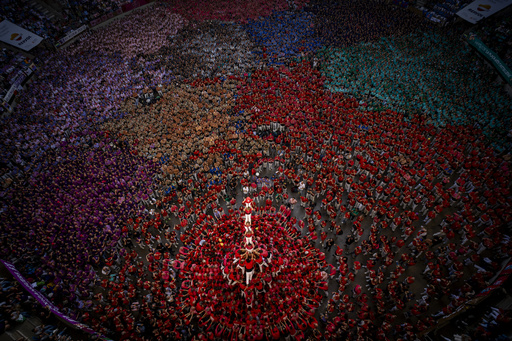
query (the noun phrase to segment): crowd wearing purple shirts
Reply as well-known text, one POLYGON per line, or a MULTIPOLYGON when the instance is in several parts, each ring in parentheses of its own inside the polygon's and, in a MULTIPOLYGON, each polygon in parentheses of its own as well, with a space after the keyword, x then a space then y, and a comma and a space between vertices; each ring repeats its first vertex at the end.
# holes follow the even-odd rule
POLYGON ((77 304, 79 300, 89 297, 90 290, 95 284, 97 277, 92 265, 98 264, 105 251, 114 248, 122 235, 121 226, 128 217, 138 215, 140 211, 139 201, 147 199, 152 190, 152 178, 155 169, 154 165, 132 155, 126 146, 116 144, 110 139, 96 132, 85 131, 70 137, 71 142, 61 142, 58 147, 46 153, 44 163, 25 184, 15 183, 6 195, 8 205, 3 213, 2 220, 3 229, 1 257, 7 259, 13 259, 22 264, 39 264, 34 271, 34 278, 40 278, 45 274, 47 283, 52 282, 53 297, 59 300, 68 300, 77 304))

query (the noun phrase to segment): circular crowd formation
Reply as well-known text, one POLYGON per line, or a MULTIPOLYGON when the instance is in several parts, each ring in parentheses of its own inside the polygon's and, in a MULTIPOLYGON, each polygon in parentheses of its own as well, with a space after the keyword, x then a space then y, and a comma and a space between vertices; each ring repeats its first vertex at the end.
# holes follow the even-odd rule
MULTIPOLYGON (((250 340, 278 338, 291 334, 300 333, 318 325, 314 314, 323 297, 317 293, 320 289, 327 290, 327 273, 320 271, 320 267, 326 266, 324 253, 297 238, 297 232, 282 213, 277 214, 269 204, 268 212, 264 209, 252 218, 252 232, 244 233, 244 221, 239 210, 230 215, 223 215, 218 221, 211 223, 207 221, 196 222, 192 228, 187 231, 186 238, 200 239, 199 248, 190 250, 181 250, 179 258, 184 259, 176 264, 180 271, 182 293, 179 303, 181 317, 185 323, 197 322, 217 338, 250 340), (254 240, 246 244, 244 239, 248 236, 254 240), (254 254, 254 258, 250 258, 248 254, 254 254)), ((201 336, 206 340, 208 332, 201 336)))
POLYGON ((468 57, 460 66, 453 34, 432 28, 408 12, 380 2, 349 1, 339 4, 292 1, 162 1, 141 9, 94 32, 88 32, 68 48, 50 55, 22 97, 22 102, 2 128, 2 155, 16 171, 16 179, 2 191, 1 258, 11 262, 63 311, 103 335, 118 340, 307 340, 413 340, 436 327, 440 319, 469 304, 485 289, 512 252, 508 229, 512 223, 510 142, 506 137, 512 100, 490 82, 488 72, 469 68, 480 63, 468 57), (488 110, 475 116, 468 110, 488 110))

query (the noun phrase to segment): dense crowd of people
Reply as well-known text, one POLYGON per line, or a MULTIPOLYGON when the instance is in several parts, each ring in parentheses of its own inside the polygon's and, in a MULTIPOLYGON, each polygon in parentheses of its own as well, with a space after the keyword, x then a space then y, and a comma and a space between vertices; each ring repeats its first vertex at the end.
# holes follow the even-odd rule
POLYGON ((255 42, 262 47, 261 56, 268 61, 269 64, 278 63, 284 64, 283 61, 291 57, 294 57, 316 51, 321 45, 321 39, 315 34, 314 27, 314 15, 306 11, 297 11, 293 12, 289 11, 285 12, 278 12, 262 20, 251 20, 246 26, 246 30, 255 42))
POLYGON ((325 57, 324 71, 330 80, 328 86, 331 90, 355 94, 359 98, 375 98, 391 107, 395 110, 410 114, 417 113, 429 116, 431 124, 443 126, 452 123, 458 125, 473 125, 481 129, 499 151, 510 150, 511 142, 507 135, 510 124, 512 103, 510 97, 503 88, 503 84, 489 81, 489 77, 480 77, 484 67, 480 60, 470 57, 473 53, 470 47, 464 47, 459 40, 434 33, 417 32, 398 38, 385 38, 369 45, 359 45, 343 49, 328 49, 324 51, 325 57), (461 58, 468 62, 460 63, 461 58))
POLYGON ((121 8, 122 5, 131 1, 127 0, 107 0, 103 1, 89 0, 80 0, 74 1, 68 1, 65 5, 68 5, 85 23, 89 22, 94 19, 106 14, 112 13, 121 8))
POLYGON ((314 0, 309 2, 307 6, 307 10, 315 14, 315 29, 318 35, 324 42, 324 46, 337 47, 345 47, 357 44, 379 40, 382 37, 393 36, 395 37, 407 34, 420 28, 427 28, 429 25, 416 17, 413 13, 399 9, 398 7, 390 6, 384 1, 372 1, 366 2, 354 0, 340 2, 331 0, 327 1, 314 0))
POLYGON ((256 53, 260 48, 249 39, 247 32, 240 25, 215 21, 204 21, 195 25, 186 27, 180 31, 177 35, 170 38, 169 44, 153 54, 146 54, 147 63, 151 64, 153 68, 161 68, 172 71, 173 75, 179 80, 199 78, 208 78, 223 77, 247 73, 259 63, 256 53))
POLYGON ((98 31, 82 40, 81 44, 71 50, 74 54, 94 51, 95 53, 108 54, 119 54, 128 60, 135 58, 142 54, 146 54, 154 52, 158 50, 166 44, 168 36, 174 36, 188 22, 178 14, 171 13, 165 5, 156 4, 152 6, 136 11, 130 15, 116 20, 111 24, 106 27, 99 29, 98 31), (147 29, 148 34, 141 34, 139 27, 143 27, 147 29))
POLYGON ((305 0, 257 0, 248 2, 239 0, 224 1, 210 2, 212 1, 196 0, 191 1, 183 0, 165 0, 171 7, 172 11, 177 13, 185 17, 190 20, 204 21, 213 20, 243 23, 247 23, 251 19, 263 18, 268 16, 277 11, 281 11, 289 9, 300 9, 309 1, 305 0))
POLYGON ((48 39, 51 43, 55 43, 58 39, 63 37, 66 32, 79 26, 79 22, 66 15, 62 18, 55 17, 51 19, 44 14, 35 9, 28 0, 3 0, 0 9, 0 18, 7 20, 29 31, 34 33, 43 38, 48 39))
POLYGON ((424 3, 424 7, 420 8, 427 19, 441 24, 446 25, 456 20, 457 18, 456 13, 467 5, 471 1, 463 0, 443 0, 439 1, 428 1, 424 3))
POLYGON ((125 146, 111 146, 112 141, 104 138, 97 133, 88 131, 76 136, 71 136, 69 142, 62 142, 59 147, 46 154, 42 167, 23 185, 16 182, 7 197, 9 204, 7 211, 11 213, 3 222, 6 229, 2 236, 2 255, 32 262, 38 259, 39 265, 37 276, 44 272, 48 273, 54 285, 53 289, 57 297, 74 301, 76 297, 88 297, 89 285, 94 285, 95 277, 92 266, 99 262, 99 256, 116 245, 122 233, 121 229, 127 217, 138 213, 140 209, 135 204, 146 197, 150 189, 152 170, 151 165, 131 155, 125 146), (13 251, 7 246, 14 242, 19 246, 13 251), (19 230, 17 226, 30 227, 19 230))
POLYGON ((0 70, 0 98, 5 101, 5 97, 7 93, 20 74, 22 72, 32 63, 31 59, 26 57, 20 53, 16 53, 10 50, 3 48, 0 55, 0 65, 2 66, 0 70))
POLYGON ((279 338, 290 334, 302 337, 304 331, 310 327, 316 328, 318 323, 313 316, 323 297, 318 290, 327 290, 327 273, 320 270, 327 266, 324 254, 297 238, 297 232, 291 222, 286 223, 286 216, 279 212, 271 204, 262 207, 258 207, 258 212, 247 225, 244 221, 245 205, 232 214, 219 215, 216 222, 207 219, 200 221, 187 231, 185 239, 201 239, 198 246, 194 241, 185 243, 192 246, 191 250, 185 249, 182 255, 183 261, 177 261, 176 265, 183 279, 182 286, 183 290, 178 294, 177 304, 180 309, 180 318, 187 324, 198 319, 202 332, 199 337, 206 338, 208 334, 214 334, 216 338, 253 340, 279 338))
MULTIPOLYGON (((510 129, 509 116, 501 116, 511 101, 490 84, 493 77, 465 52, 452 51, 454 38, 417 20, 409 13, 377 1, 322 7, 318 3, 288 2, 198 2, 167 1, 150 6, 87 35, 46 59, 16 110, 2 125, 0 144, 5 166, 17 170, 17 180, 1 192, 1 258, 13 262, 61 311, 115 340, 217 339, 414 340, 483 292, 511 254, 510 228, 512 224, 509 144, 487 139, 497 128, 510 129), (444 64, 450 71, 435 68, 432 59, 444 64), (440 43, 434 50, 426 41, 440 43)), ((475 333, 495 335, 496 326, 508 322, 508 312, 492 312, 500 317, 475 333)))

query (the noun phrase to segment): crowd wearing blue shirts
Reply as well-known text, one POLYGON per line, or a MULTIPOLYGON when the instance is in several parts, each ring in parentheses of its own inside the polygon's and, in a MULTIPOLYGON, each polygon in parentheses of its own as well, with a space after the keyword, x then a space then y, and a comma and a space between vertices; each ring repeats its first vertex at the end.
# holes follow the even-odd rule
POLYGON ((303 10, 296 12, 287 11, 285 12, 278 12, 268 17, 249 21, 245 28, 249 35, 263 49, 257 53, 270 64, 285 64, 285 60, 291 57, 299 56, 308 53, 314 52, 321 46, 322 42, 314 30, 314 22, 315 18, 312 13, 303 10))

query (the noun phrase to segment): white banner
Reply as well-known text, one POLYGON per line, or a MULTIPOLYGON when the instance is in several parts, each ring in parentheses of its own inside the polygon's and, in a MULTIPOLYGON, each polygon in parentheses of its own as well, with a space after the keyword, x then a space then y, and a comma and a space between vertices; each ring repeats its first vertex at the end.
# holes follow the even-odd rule
POLYGON ((75 30, 73 30, 67 33, 65 36, 58 40, 58 41, 56 45, 59 46, 64 44, 75 37, 83 32, 87 29, 87 26, 86 25, 82 25, 82 26, 75 30))
POLYGON ((23 50, 28 51, 39 44, 43 39, 43 38, 8 21, 9 20, 5 20, 0 23, 0 40, 4 42, 19 48, 23 50))
POLYGON ((484 18, 488 17, 499 11, 512 4, 512 0, 478 0, 471 3, 456 13, 460 17, 471 23, 475 24, 480 20, 484 18))
POLYGON ((19 88, 21 84, 25 79, 27 77, 24 72, 20 70, 17 75, 16 75, 10 88, 7 92, 3 99, 5 102, 9 102, 14 95, 15 91, 19 91, 19 88))

